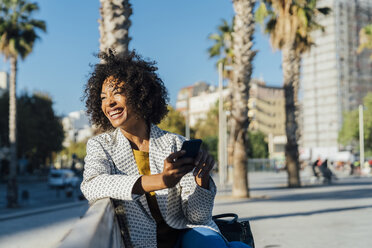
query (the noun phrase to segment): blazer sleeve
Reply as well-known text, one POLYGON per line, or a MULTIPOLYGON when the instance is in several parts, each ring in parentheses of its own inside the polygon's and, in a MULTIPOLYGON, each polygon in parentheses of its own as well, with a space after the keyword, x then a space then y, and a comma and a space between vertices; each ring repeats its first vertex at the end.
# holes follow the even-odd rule
MULTIPOLYGON (((210 222, 212 218, 212 214, 214 203, 215 196, 217 191, 216 186, 211 176, 209 182, 209 188, 205 189, 196 184, 195 178, 191 172, 185 175, 180 181, 181 194, 182 206, 183 213, 190 223, 197 224, 206 224, 210 222)), ((176 142, 176 150, 180 150, 183 142, 185 138, 181 136, 178 136, 176 142)))
POLYGON ((132 194, 132 190, 135 183, 141 175, 120 175, 122 174, 112 175, 111 171, 113 166, 112 162, 108 154, 97 140, 90 139, 87 144, 87 154, 85 158, 85 163, 83 176, 83 180, 81 184, 81 191, 89 202, 92 203, 100 199, 109 197, 110 198, 121 200, 135 200, 141 195, 132 194))
POLYGON ((189 173, 182 178, 180 182, 181 189, 182 207, 185 216, 191 223, 200 225, 201 224, 206 224, 210 222, 212 218, 212 214, 216 192, 216 186, 212 178, 210 177, 209 185, 209 189, 205 189, 201 187, 197 184, 193 175, 189 173))

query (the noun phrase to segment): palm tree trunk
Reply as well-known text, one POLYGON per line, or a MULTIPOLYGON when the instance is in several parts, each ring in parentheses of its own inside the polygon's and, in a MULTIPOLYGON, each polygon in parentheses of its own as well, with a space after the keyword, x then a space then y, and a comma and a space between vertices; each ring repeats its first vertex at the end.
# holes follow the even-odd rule
MULTIPOLYGON (((296 122, 297 126, 298 127, 299 123, 300 114, 299 97, 300 80, 301 60, 301 55, 297 53, 295 55, 293 71, 294 73, 294 80, 293 84, 294 94, 295 117, 296 122)), ((298 128, 297 128, 296 136, 296 140, 299 141, 301 136, 300 129, 301 128, 298 128)))
POLYGON ((282 62, 284 81, 285 105, 285 109, 286 119, 285 123, 286 129, 287 143, 285 149, 286 167, 288 174, 288 187, 300 187, 299 164, 299 157, 297 139, 297 131, 298 127, 297 124, 295 98, 295 92, 297 92, 294 85, 295 73, 295 64, 296 56, 295 51, 292 46, 288 45, 283 48, 282 53, 282 62))
POLYGON ((10 60, 11 69, 9 91, 9 132, 10 154, 10 171, 8 181, 7 189, 7 193, 8 207, 13 208, 18 206, 18 199, 17 174, 17 136, 16 115, 17 111, 16 110, 16 85, 17 63, 17 57, 11 57, 10 60))
POLYGON ((233 157, 234 173, 234 178, 232 192, 232 196, 242 198, 249 197, 247 159, 247 132, 249 124, 248 114, 249 84, 251 79, 252 69, 252 62, 256 52, 252 50, 253 44, 253 35, 255 26, 253 10, 255 4, 255 0, 233 0, 233 6, 236 13, 234 23, 233 41, 234 61, 233 65, 234 69, 234 74, 232 82, 231 81, 233 102, 232 113, 232 124, 235 128, 234 134, 232 133, 234 140, 234 153, 233 157))
POLYGON ((128 51, 128 47, 130 40, 129 33, 129 29, 131 25, 131 21, 129 19, 132 13, 131 5, 128 0, 100 0, 101 4, 100 13, 102 18, 99 20, 100 42, 100 51, 105 52, 109 49, 114 49, 118 53, 125 53, 128 51))

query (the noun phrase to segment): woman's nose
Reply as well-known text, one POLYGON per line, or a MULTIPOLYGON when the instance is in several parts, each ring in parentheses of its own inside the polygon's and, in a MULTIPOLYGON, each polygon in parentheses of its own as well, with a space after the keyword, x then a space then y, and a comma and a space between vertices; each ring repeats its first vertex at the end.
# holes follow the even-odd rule
POLYGON ((116 103, 115 98, 112 96, 108 96, 106 103, 106 105, 111 107, 115 105, 116 103))

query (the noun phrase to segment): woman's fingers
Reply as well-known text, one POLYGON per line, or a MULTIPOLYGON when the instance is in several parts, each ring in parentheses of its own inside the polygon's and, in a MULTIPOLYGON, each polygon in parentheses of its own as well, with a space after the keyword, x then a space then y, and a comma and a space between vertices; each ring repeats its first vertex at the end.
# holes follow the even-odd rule
POLYGON ((208 173, 209 173, 212 168, 213 168, 215 163, 213 157, 211 156, 209 156, 207 161, 204 166, 202 170, 199 174, 199 176, 200 178, 204 176, 208 173))
POLYGON ((194 166, 193 164, 194 160, 193 158, 180 158, 182 159, 177 159, 176 162, 173 163, 175 167, 183 167, 181 166, 192 164, 194 166))
POLYGON ((195 165, 196 165, 193 175, 196 176, 199 174, 203 167, 208 157, 208 153, 204 151, 200 151, 201 155, 199 154, 201 156, 197 156, 200 158, 195 160, 195 165))
POLYGON ((188 164, 190 165, 184 165, 184 166, 179 168, 177 174, 182 177, 184 175, 192 171, 194 167, 194 165, 192 164, 188 164))
POLYGON ((166 162, 172 163, 176 162, 177 159, 186 153, 186 151, 182 150, 180 151, 178 151, 173 153, 168 156, 166 160, 168 161, 166 162))

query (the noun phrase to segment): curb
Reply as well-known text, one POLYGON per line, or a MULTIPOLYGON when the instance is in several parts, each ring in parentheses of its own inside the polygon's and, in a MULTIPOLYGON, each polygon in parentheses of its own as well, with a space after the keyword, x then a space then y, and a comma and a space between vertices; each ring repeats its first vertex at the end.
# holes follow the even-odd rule
POLYGON ((80 202, 66 203, 60 204, 48 207, 36 208, 37 209, 26 210, 19 212, 12 213, 0 215, 0 221, 2 221, 17 218, 44 213, 61 210, 61 209, 74 208, 72 207, 82 206, 89 203, 86 201, 78 201, 80 202))

